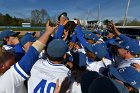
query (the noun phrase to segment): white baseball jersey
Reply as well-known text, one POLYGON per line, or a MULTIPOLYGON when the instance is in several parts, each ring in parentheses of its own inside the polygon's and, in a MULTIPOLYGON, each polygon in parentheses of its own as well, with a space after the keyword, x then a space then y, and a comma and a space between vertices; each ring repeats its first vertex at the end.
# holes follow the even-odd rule
POLYGON ((27 93, 27 89, 25 87, 24 83, 25 79, 21 76, 24 75, 23 76, 25 75, 26 77, 26 75, 23 71, 19 66, 18 64, 17 64, 13 66, 0 77, 0 93, 27 93), (21 74, 22 72, 22 75, 21 74))
POLYGON ((118 68, 128 67, 131 66, 132 63, 138 63, 140 66, 140 58, 132 58, 124 60, 118 65, 118 68))
POLYGON ((101 68, 105 68, 107 66, 112 64, 111 60, 107 59, 105 59, 102 61, 91 61, 91 63, 88 59, 88 57, 86 62, 87 64, 87 70, 92 71, 100 72, 101 70, 101 68))
POLYGON ((14 46, 7 45, 3 45, 2 49, 3 48, 5 50, 9 50, 14 48, 14 46))
POLYGON ((60 64, 52 64, 48 59, 46 60, 41 59, 37 61, 33 67, 31 71, 31 76, 28 81, 28 93, 53 93, 54 90, 56 86, 56 80, 59 79, 59 84, 61 84, 65 77, 68 76, 69 72, 69 69, 64 66, 66 65, 60 64))
POLYGON ((0 77, 0 93, 26 93, 26 88, 24 86, 24 81, 28 79, 29 78, 29 74, 31 70, 31 69, 34 64, 38 59, 39 53, 33 46, 31 46, 28 51, 20 61, 14 65, 0 77))

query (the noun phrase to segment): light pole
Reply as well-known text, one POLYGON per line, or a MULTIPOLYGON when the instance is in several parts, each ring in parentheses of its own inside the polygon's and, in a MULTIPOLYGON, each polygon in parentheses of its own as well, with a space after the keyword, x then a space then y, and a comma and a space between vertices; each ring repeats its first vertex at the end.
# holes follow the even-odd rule
POLYGON ((100 19, 100 3, 98 6, 98 19, 97 19, 99 23, 100 19))
POLYGON ((127 18, 128 10, 130 3, 131 0, 128 0, 128 2, 125 14, 124 19, 123 26, 127 25, 126 24, 127 18))

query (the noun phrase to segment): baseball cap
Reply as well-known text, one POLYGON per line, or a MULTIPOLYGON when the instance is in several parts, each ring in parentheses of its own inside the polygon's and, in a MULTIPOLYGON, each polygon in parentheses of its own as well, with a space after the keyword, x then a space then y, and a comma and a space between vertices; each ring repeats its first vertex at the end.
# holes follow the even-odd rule
POLYGON ((88 92, 89 93, 129 93, 127 88, 122 84, 116 81, 106 77, 102 77, 98 78, 94 80, 93 81, 90 86, 88 92))
POLYGON ((140 53, 140 44, 139 46, 138 42, 135 42, 137 41, 132 39, 128 41, 121 41, 117 43, 115 43, 115 45, 121 48, 123 48, 131 52, 131 53, 138 54, 140 53))
POLYGON ((26 32, 25 35, 30 35, 35 36, 36 32, 26 32))
POLYGON ((20 32, 15 32, 11 30, 5 30, 1 32, 0 35, 1 40, 2 39, 9 36, 16 36, 20 34, 20 32))
POLYGON ((89 44, 87 47, 88 50, 93 53, 99 58, 101 58, 105 57, 108 53, 107 49, 105 45, 106 44, 100 43, 102 44, 97 43, 92 45, 89 44))
POLYGON ((123 82, 128 84, 137 89, 139 89, 140 87, 140 73, 132 67, 131 66, 129 67, 125 67, 117 69, 111 66, 109 68, 111 76, 112 75, 119 80, 123 81, 123 82))
POLYGON ((61 39, 55 39, 51 41, 48 45, 47 50, 47 54, 51 57, 55 57, 60 58, 58 57, 63 57, 64 55, 68 50, 68 45, 61 39))
POLYGON ((35 42, 36 41, 36 37, 35 39, 32 35, 28 34, 29 35, 25 35, 25 36, 21 38, 20 42, 23 47, 27 42, 35 42))
POLYGON ((60 14, 58 18, 59 22, 60 21, 60 17, 63 15, 66 19, 70 19, 67 17, 67 13, 65 12, 64 12, 60 14))

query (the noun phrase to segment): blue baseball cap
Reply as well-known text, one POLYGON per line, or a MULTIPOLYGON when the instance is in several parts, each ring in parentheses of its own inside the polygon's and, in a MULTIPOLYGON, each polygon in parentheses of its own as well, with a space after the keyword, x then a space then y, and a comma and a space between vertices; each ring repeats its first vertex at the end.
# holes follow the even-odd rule
POLYGON ((26 32, 25 35, 30 35, 35 36, 36 32, 26 32))
POLYGON ((64 56, 68 50, 68 45, 61 39, 55 39, 51 41, 48 45, 47 49, 47 53, 50 57, 54 57, 59 58, 64 56))
POLYGON ((115 44, 117 46, 121 48, 123 48, 131 52, 131 53, 138 54, 140 53, 140 47, 139 43, 135 40, 132 39, 128 41, 121 41, 115 44))
POLYGON ((123 81, 123 82, 128 84, 137 89, 139 89, 140 87, 140 73, 132 67, 130 66, 131 67, 126 67, 117 69, 113 67, 109 67, 110 71, 111 74, 119 80, 123 81))
POLYGON ((21 38, 20 42, 23 47, 27 42, 35 42, 36 40, 36 38, 31 35, 27 34, 29 35, 25 35, 25 36, 21 38))
POLYGON ((96 44, 90 45, 87 46, 87 49, 91 52, 95 54, 98 58, 102 58, 106 56, 108 54, 107 47, 106 48, 105 44, 101 43, 102 44, 97 43, 96 44))
POLYGON ((20 32, 15 32, 11 30, 5 30, 0 33, 0 38, 3 39, 6 37, 11 36, 16 36, 20 34, 20 32))

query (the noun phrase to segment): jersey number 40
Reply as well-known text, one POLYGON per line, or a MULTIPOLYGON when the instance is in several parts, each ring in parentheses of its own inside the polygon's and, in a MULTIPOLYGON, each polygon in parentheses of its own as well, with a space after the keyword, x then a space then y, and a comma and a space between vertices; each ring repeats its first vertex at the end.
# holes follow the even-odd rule
POLYGON ((47 89, 48 90, 44 90, 47 82, 47 80, 44 80, 42 79, 39 84, 35 87, 34 92, 35 93, 51 93, 51 89, 53 88, 53 91, 55 89, 56 85, 55 83, 51 82, 48 84, 47 89))

